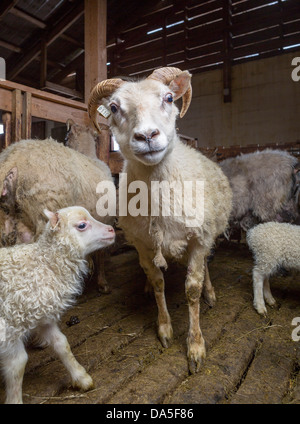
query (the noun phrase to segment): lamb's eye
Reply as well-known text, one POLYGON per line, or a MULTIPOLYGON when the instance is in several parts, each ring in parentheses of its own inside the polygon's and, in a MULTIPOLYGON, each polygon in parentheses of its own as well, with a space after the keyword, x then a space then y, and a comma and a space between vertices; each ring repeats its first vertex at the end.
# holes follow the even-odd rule
POLYGON ((118 110, 118 106, 116 104, 112 103, 110 106, 111 111, 113 114, 117 112, 118 110))
POLYGON ((169 103, 172 103, 173 101, 173 95, 171 93, 167 93, 164 98, 165 101, 169 103))
POLYGON ((83 222, 82 222, 77 225, 77 229, 81 231, 85 230, 87 227, 87 223, 83 222))

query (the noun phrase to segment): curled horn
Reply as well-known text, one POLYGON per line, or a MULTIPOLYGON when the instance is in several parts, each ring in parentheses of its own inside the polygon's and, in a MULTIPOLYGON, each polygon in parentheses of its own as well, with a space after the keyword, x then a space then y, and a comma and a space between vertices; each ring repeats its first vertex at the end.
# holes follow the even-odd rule
MULTIPOLYGON (((169 85, 171 81, 175 79, 177 76, 183 72, 187 72, 188 71, 183 71, 178 68, 172 67, 165 67, 157 69, 153 72, 153 73, 149 75, 147 79, 151 79, 159 81, 167 85, 169 85)), ((180 114, 180 119, 184 116, 188 109, 191 102, 192 94, 192 90, 191 83, 183 96, 182 97, 182 106, 180 114)))
POLYGON ((112 93, 124 83, 124 81, 118 78, 119 79, 111 79, 105 80, 99 83, 95 86, 91 92, 88 103, 88 112, 91 119, 96 129, 101 133, 101 129, 97 121, 97 109, 101 102, 102 98, 110 96, 112 93))

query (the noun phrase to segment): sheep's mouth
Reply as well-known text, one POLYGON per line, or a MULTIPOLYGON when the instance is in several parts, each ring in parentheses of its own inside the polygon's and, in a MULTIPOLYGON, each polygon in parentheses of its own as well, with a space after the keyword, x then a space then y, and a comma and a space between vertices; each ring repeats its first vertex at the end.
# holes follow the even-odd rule
POLYGON ((154 150, 150 150, 143 152, 135 152, 135 155, 140 156, 153 156, 158 153, 160 153, 166 150, 166 148, 161 148, 163 149, 154 150))

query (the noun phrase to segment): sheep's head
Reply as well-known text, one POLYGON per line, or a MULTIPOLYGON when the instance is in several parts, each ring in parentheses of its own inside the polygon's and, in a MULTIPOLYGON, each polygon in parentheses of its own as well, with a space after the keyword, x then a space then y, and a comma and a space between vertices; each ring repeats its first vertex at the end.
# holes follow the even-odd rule
POLYGON ((175 68, 168 67, 157 69, 147 79, 136 82, 126 82, 120 79, 112 79, 103 81, 94 88, 90 96, 88 108, 90 116, 96 128, 100 131, 97 121, 97 109, 99 105, 105 106, 104 113, 109 115, 111 129, 120 147, 122 153, 125 158, 137 160, 147 165, 153 165, 159 163, 172 148, 176 139, 175 121, 178 114, 178 109, 173 102, 182 96, 182 106, 180 117, 184 116, 190 104, 192 91, 191 86, 191 75, 186 71, 175 68))

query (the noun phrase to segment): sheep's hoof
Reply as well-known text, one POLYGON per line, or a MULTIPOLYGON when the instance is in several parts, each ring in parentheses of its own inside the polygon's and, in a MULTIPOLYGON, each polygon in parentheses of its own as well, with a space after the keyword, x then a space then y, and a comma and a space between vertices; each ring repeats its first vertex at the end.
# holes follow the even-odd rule
POLYGON ((166 348, 170 347, 172 343, 173 339, 173 330, 171 325, 170 325, 164 324, 166 325, 161 325, 159 329, 159 338, 163 347, 166 348))
POLYGON ((188 345, 188 365, 190 374, 194 374, 198 372, 200 370, 202 362, 205 358, 206 356, 206 352, 204 343, 202 344, 193 343, 190 345, 188 345))
POLYGON ((204 301, 209 307, 213 307, 215 305, 216 301, 216 296, 214 290, 210 291, 212 292, 204 291, 204 301))
POLYGON ((84 375, 79 378, 78 378, 72 382, 72 386, 75 390, 76 389, 83 391, 87 391, 90 390, 94 388, 94 384, 92 379, 90 375, 86 373, 84 375))
POLYGON ((104 294, 110 294, 112 291, 108 284, 106 285, 98 285, 98 289, 99 293, 104 294))
POLYGON ((258 313, 259 314, 264 317, 266 318, 267 316, 267 310, 265 306, 266 305, 258 305, 254 304, 254 307, 258 313))

